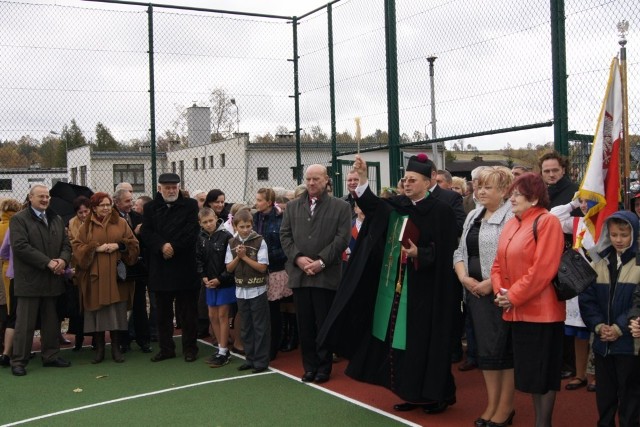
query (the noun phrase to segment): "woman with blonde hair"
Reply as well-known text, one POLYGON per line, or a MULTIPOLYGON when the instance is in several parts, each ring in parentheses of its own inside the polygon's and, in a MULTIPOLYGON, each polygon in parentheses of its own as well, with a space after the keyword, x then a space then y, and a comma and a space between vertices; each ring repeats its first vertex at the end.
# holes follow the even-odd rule
POLYGON ((513 357, 508 338, 509 334, 508 324, 502 319, 502 310, 493 303, 493 288, 490 274, 496 255, 499 237, 505 224, 512 218, 511 205, 507 202, 513 178, 510 172, 497 168, 491 167, 480 171, 478 175, 477 192, 480 206, 469 213, 463 227, 463 232, 458 248, 454 254, 454 268, 458 278, 465 288, 465 303, 470 315, 477 342, 477 364, 483 373, 487 394, 487 405, 484 411, 473 423, 478 427, 495 424, 500 425, 506 420, 512 422, 514 392, 513 357))
POLYGON ((466 184, 466 179, 462 177, 453 176, 452 179, 451 190, 452 190, 459 193, 460 195, 464 197, 466 192, 467 187, 466 184))
POLYGON ((119 215, 110 196, 103 192, 97 192, 90 199, 91 214, 80 228, 78 234, 72 242, 73 258, 84 311, 84 333, 95 332, 96 346, 96 354, 91 363, 100 363, 104 359, 105 347, 105 331, 110 331, 112 359, 119 364, 124 361, 119 344, 119 331, 127 330, 127 309, 133 297, 133 281, 122 282, 117 273, 117 265, 120 260, 127 265, 133 265, 137 262, 139 253, 139 244, 127 222, 119 215))

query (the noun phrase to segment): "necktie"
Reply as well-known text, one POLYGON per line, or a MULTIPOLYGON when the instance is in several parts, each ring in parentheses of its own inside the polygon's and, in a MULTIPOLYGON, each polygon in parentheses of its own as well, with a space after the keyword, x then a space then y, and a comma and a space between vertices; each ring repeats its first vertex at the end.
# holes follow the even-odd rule
POLYGON ((131 228, 133 228, 132 225, 131 218, 129 214, 127 213, 126 212, 124 218, 131 228))
POLYGON ((315 208, 316 208, 317 201, 317 197, 312 197, 311 199, 310 210, 311 216, 313 216, 315 208))
POLYGON ((40 217, 45 224, 46 225, 48 226, 48 223, 46 215, 44 212, 41 212, 40 215, 40 217))

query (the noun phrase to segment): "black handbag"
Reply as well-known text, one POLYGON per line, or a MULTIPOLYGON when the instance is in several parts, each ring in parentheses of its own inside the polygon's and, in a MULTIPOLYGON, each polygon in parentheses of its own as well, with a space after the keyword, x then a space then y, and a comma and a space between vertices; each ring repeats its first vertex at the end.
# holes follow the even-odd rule
MULTIPOLYGON (((552 281, 558 300, 565 301, 574 298, 582 292, 597 279, 597 274, 588 261, 583 257, 581 253, 570 247, 566 247, 561 256, 559 268, 556 276, 552 281)), ((537 221, 542 214, 535 218, 533 225, 533 233, 534 239, 537 244, 537 221)))

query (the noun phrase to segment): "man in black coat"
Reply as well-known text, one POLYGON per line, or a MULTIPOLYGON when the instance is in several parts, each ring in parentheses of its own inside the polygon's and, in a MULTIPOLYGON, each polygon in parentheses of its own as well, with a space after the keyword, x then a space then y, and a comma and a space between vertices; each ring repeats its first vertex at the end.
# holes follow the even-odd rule
POLYGON ((431 196, 428 190, 431 186, 431 169, 424 155, 414 156, 410 159, 405 176, 405 194, 388 199, 381 199, 375 196, 368 187, 366 164, 358 154, 354 166, 360 175, 357 203, 366 216, 353 253, 331 309, 318 337, 319 345, 326 343, 337 352, 350 360, 346 373, 354 379, 384 386, 406 401, 393 407, 399 411, 411 410, 421 405, 426 413, 442 412, 455 401, 455 385, 451 370, 451 356, 452 318, 456 305, 452 283, 452 255, 457 245, 456 224, 453 210, 449 205, 431 196), (400 232, 406 215, 419 231, 415 242, 411 241, 405 246, 399 244, 400 232))
MULTIPOLYGON (((147 274, 142 259, 143 250, 141 245, 141 256, 135 266, 127 266, 127 280, 134 280, 134 295, 131 315, 129 321, 129 331, 122 331, 121 343, 122 351, 127 352, 130 348, 130 344, 133 336, 129 333, 134 331, 135 339, 142 352, 149 353, 152 351, 150 345, 150 334, 146 295, 147 287, 147 274)), ((140 239, 140 232, 143 216, 132 210, 133 202, 132 193, 127 189, 121 188, 114 193, 113 198, 114 204, 119 214, 127 223, 138 239, 140 239)))
POLYGON ((197 304, 200 285, 196 265, 196 242, 199 231, 197 202, 193 199, 183 197, 178 186, 180 179, 178 175, 173 173, 164 173, 159 176, 159 191, 154 200, 145 205, 141 233, 141 237, 147 249, 149 273, 149 289, 155 292, 157 307, 157 325, 160 350, 150 361, 156 362, 176 357, 173 335, 174 301, 179 310, 176 314, 182 326, 182 347, 185 361, 192 362, 196 360, 198 351, 197 342, 197 304))

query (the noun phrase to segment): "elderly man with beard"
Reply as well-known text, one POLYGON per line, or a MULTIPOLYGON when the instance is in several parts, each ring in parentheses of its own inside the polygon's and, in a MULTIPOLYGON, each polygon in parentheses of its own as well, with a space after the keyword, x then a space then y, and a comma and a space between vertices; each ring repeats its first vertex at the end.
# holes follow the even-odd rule
POLYGON ((149 289, 155 292, 157 308, 157 325, 160 351, 151 358, 152 363, 176 357, 173 335, 174 301, 179 309, 176 317, 181 320, 183 356, 186 362, 196 361, 198 351, 197 342, 197 304, 200 285, 196 267, 196 241, 199 231, 197 202, 193 199, 183 197, 179 190, 180 177, 172 172, 159 175, 159 191, 154 200, 145 205, 141 233, 141 237, 147 250, 149 273, 149 289))

